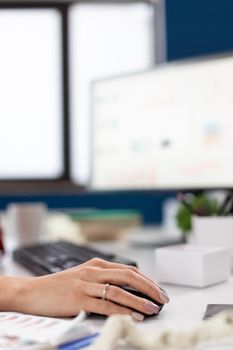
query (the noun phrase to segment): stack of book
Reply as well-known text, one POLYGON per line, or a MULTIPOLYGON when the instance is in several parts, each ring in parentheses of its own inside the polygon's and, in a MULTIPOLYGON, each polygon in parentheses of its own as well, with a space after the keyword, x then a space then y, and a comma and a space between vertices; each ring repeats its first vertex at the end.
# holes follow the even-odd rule
POLYGON ((82 234, 86 240, 90 241, 97 240, 113 240, 121 237, 127 231, 132 228, 139 227, 142 222, 142 216, 138 211, 134 210, 93 210, 81 211, 72 211, 68 213, 72 220, 78 224, 82 234))

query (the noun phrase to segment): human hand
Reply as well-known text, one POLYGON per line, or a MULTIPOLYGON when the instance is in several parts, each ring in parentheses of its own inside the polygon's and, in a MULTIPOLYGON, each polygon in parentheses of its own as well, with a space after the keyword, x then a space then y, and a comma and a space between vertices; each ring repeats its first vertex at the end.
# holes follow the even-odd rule
POLYGON ((112 263, 96 258, 95 258, 83 264, 67 270, 50 275, 39 277, 24 279, 24 291, 18 305, 18 311, 40 315, 60 317, 64 317, 77 315, 82 310, 104 315, 121 314, 128 314, 140 322, 144 318, 142 313, 150 315, 158 313, 159 307, 155 304, 147 300, 131 294, 118 287, 126 285, 136 289, 163 304, 169 301, 167 296, 163 289, 156 283, 144 275, 141 271, 134 267, 120 264, 112 263), (106 291, 105 299, 103 299, 104 291, 106 291))

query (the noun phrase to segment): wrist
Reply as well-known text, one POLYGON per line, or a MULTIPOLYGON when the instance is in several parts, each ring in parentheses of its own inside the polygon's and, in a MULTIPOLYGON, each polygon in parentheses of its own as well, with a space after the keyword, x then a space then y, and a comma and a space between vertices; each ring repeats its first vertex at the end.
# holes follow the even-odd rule
POLYGON ((26 278, 8 277, 2 276, 4 277, 0 277, 0 286, 2 291, 0 297, 0 311, 7 311, 24 312, 28 297, 30 295, 31 285, 31 278, 26 278))

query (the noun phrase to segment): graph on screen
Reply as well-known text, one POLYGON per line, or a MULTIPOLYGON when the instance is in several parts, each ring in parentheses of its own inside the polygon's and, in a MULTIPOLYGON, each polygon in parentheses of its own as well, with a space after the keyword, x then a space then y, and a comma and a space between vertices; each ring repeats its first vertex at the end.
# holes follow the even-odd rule
POLYGON ((92 96, 93 110, 92 174, 91 187, 97 189, 162 189, 225 188, 233 186, 233 78, 233 57, 226 57, 200 61, 169 64, 148 72, 96 81, 93 85, 93 92, 92 96))

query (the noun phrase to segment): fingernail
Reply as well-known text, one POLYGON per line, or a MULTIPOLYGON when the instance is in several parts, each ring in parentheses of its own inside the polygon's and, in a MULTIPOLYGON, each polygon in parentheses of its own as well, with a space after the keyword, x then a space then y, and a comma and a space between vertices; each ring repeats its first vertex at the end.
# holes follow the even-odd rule
POLYGON ((159 295, 161 300, 165 303, 168 303, 169 302, 169 298, 166 293, 165 291, 161 290, 160 291, 159 295))
POLYGON ((163 291, 166 295, 166 292, 162 287, 161 285, 158 285, 161 291, 163 291))
POLYGON ((134 313, 133 311, 132 316, 134 319, 134 320, 139 321, 143 321, 144 320, 144 316, 142 314, 135 312, 134 313))
POLYGON ((145 307, 146 311, 150 312, 151 314, 155 314, 156 312, 156 315, 159 311, 159 306, 153 303, 149 302, 147 302, 146 304, 145 302, 145 307))

